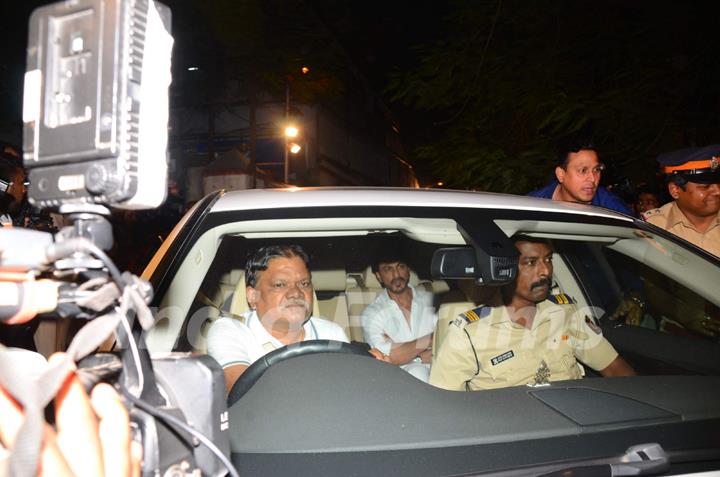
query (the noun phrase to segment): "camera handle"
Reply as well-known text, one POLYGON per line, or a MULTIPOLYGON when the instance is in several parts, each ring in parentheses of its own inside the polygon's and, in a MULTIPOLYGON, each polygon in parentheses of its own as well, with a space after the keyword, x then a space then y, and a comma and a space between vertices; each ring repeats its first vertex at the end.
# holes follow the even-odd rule
MULTIPOLYGON (((123 387, 135 396, 153 405, 162 405, 166 403, 159 390, 155 379, 150 355, 142 337, 142 328, 134 325, 134 308, 129 306, 129 297, 123 296, 124 305, 118 312, 123 314, 128 318, 121 321, 116 331, 118 342, 121 348, 123 368, 120 378, 123 387)), ((112 225, 107 218, 110 214, 110 210, 104 206, 95 204, 63 204, 58 210, 70 224, 59 231, 56 237, 56 241, 66 241, 78 238, 86 238, 101 250, 108 251, 113 247, 112 225)), ((127 274, 121 276, 119 270, 110 263, 106 263, 86 253, 79 252, 55 262, 55 269, 59 271, 81 270, 93 273, 104 274, 105 266, 120 290, 121 295, 125 295, 124 288, 130 286, 137 286, 137 283, 128 283, 127 274)))
MULTIPOLYGON (((58 232, 56 240, 63 241, 74 238, 83 237, 88 239, 102 250, 107 251, 111 249, 113 245, 113 240, 112 227, 106 217, 110 216, 110 210, 105 206, 93 204, 62 204, 59 209, 60 214, 71 223, 64 227, 58 232)), ((90 266, 87 262, 83 268, 97 268, 99 267, 90 266)), ((74 264, 69 261, 68 266, 74 264)), ((57 263, 55 268, 60 268, 57 263)))

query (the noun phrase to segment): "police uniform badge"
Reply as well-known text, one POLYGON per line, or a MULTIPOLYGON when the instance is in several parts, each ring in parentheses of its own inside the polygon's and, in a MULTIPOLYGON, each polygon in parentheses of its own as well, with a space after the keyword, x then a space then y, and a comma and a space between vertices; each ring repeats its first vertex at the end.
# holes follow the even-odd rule
POLYGON ((660 165, 667 178, 671 178, 675 183, 681 186, 687 182, 691 182, 705 184, 720 183, 720 143, 707 146, 686 148, 661 154, 657 157, 657 161, 660 165))
POLYGON ((534 386, 541 386, 550 384, 550 379, 551 373, 549 368, 545 360, 541 360, 537 371, 534 376, 534 382, 531 384, 534 386))
POLYGON ((646 211, 642 213, 642 218, 646 220, 650 217, 657 215, 661 213, 661 209, 659 208, 654 208, 656 209, 651 209, 646 211))
POLYGON ((514 357, 515 356, 513 350, 509 350, 497 356, 496 356, 490 360, 492 365, 495 366, 514 357))
POLYGON ((452 324, 456 326, 461 328, 470 323, 478 321, 483 318, 489 315, 491 311, 491 308, 486 306, 483 306, 467 311, 458 315, 455 319, 452 324))
POLYGON ((564 305, 575 304, 575 300, 570 296, 562 293, 555 295, 550 295, 547 299, 551 302, 560 305, 564 305))

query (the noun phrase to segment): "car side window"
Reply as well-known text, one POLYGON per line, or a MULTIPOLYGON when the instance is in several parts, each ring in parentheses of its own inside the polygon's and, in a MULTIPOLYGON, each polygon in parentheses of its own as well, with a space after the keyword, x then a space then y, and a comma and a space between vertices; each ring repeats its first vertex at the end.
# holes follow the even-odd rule
MULTIPOLYGON (((712 339, 716 340, 718 336, 718 330, 717 326, 720 322, 720 309, 715 305, 692 290, 668 276, 632 258, 610 249, 604 248, 604 253, 608 261, 617 272, 618 277, 622 280, 624 271, 632 270, 632 277, 625 272, 626 278, 637 279, 641 282, 642 287, 635 296, 639 302, 644 305, 643 319, 639 325, 675 335, 712 339)), ((628 288, 632 291, 632 285, 637 285, 637 281, 630 284, 628 288)))
POLYGON ((720 323, 720 309, 688 287, 642 262, 610 248, 606 244, 582 242, 562 242, 558 247, 581 282, 589 302, 594 306, 602 310, 602 319, 607 320, 616 311, 623 301, 632 300, 644 309, 638 326, 680 336, 717 340, 720 323))
POLYGON ((574 274, 585 295, 587 303, 602 311, 596 317, 600 319, 612 313, 622 301, 624 293, 623 284, 619 279, 604 255, 601 244, 575 241, 555 241, 556 249, 562 256, 574 274))

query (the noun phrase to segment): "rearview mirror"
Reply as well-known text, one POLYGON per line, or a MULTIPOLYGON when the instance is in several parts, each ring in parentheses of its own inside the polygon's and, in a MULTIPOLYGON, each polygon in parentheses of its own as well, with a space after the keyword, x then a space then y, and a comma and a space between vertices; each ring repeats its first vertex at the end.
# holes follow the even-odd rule
POLYGON ((476 280, 478 284, 491 285, 501 285, 511 282, 515 279, 517 271, 517 257, 490 256, 472 247, 449 247, 435 250, 431 263, 431 273, 434 278, 441 279, 465 279, 472 278, 476 280), (478 257, 483 257, 483 263, 478 266, 478 257))
POLYGON ((434 278, 445 279, 458 279, 475 278, 477 266, 475 250, 471 247, 451 247, 436 250, 433 255, 431 265, 431 273, 434 278))

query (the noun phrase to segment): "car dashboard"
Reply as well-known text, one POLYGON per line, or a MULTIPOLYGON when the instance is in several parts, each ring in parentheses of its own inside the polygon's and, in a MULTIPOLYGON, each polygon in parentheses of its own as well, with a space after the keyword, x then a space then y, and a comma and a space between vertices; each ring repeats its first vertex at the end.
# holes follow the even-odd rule
POLYGON ((696 396, 718 396, 720 377, 669 376, 578 380, 558 382, 538 387, 525 386, 473 393, 446 391, 432 387, 387 364, 358 356, 336 355, 311 355, 276 364, 230 411, 232 460, 240 471, 253 475, 369 475, 449 475, 507 470, 543 464, 602 458, 621 454, 631 446, 644 443, 658 443, 667 451, 689 451, 716 447, 720 439, 720 408, 714 398, 698 400, 696 396))

